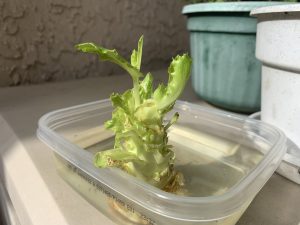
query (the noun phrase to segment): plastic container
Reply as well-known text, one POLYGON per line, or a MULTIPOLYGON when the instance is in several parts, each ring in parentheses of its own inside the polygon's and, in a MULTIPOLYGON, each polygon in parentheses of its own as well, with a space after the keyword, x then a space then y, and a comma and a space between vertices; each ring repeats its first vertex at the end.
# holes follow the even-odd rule
POLYGON ((191 4, 184 7, 182 13, 188 17, 187 26, 190 33, 190 37, 191 55, 193 59, 192 70, 192 85, 197 94, 203 99, 217 106, 233 111, 249 113, 255 112, 260 109, 261 64, 255 57, 256 24, 257 20, 249 16, 251 10, 259 7, 272 5, 283 4, 282 2, 257 1, 251 2, 232 2, 191 4))
POLYGON ((60 110, 48 113, 40 119, 37 134, 40 139, 53 148, 57 160, 57 169, 60 175, 76 190, 103 213, 118 224, 156 224, 193 225, 197 224, 206 225, 216 224, 229 225, 235 224, 256 195, 276 169, 282 157, 285 153, 285 136, 280 131, 273 127, 258 121, 201 107, 193 104, 178 101, 170 115, 177 111, 181 115, 178 121, 169 132, 169 139, 177 156, 175 168, 184 174, 187 193, 183 196, 168 193, 147 184, 115 168, 99 169, 93 166, 93 152, 111 148, 113 140, 112 134, 104 129, 102 124, 111 117, 112 107, 109 100, 103 100, 60 110))
MULTIPOLYGON (((298 184, 300 184, 300 148, 292 141, 288 138, 286 143, 287 147, 287 151, 282 160, 276 172, 290 180, 298 184)), ((257 112, 249 116, 250 118, 260 120, 261 118, 261 112, 257 112)))

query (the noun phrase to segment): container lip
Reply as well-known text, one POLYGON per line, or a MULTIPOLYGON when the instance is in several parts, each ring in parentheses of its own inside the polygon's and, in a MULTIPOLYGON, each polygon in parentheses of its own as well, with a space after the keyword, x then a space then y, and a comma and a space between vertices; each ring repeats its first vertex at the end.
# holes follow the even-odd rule
POLYGON ((249 12, 254 9, 257 8, 266 6, 283 4, 282 2, 278 2, 260 1, 253 1, 249 2, 222 2, 206 3, 190 4, 183 7, 182 14, 186 14, 186 15, 195 13, 216 12, 249 12))
MULTIPOLYGON (((300 148, 291 140, 287 137, 286 145, 287 147, 287 151, 282 160, 283 161, 292 165, 292 166, 299 167, 300 169, 300 148)), ((261 112, 259 111, 254 113, 250 115, 249 114, 249 118, 256 119, 256 120, 260 120, 261 112)))
MULTIPOLYGON (((217 201, 229 199, 235 195, 238 190, 242 191, 243 189, 247 188, 247 184, 249 184, 255 179, 256 175, 260 173, 266 165, 262 166, 266 160, 271 161, 271 157, 275 157, 280 149, 277 149, 277 151, 269 151, 266 156, 258 165, 255 169, 250 172, 247 176, 248 179, 242 179, 239 183, 228 190, 228 191, 221 195, 205 197, 194 197, 178 196, 172 197, 178 199, 185 200, 189 201, 193 199, 202 199, 209 202, 211 198, 217 201)), ((247 121, 247 123, 251 123, 252 125, 256 124, 257 125, 262 126, 268 130, 277 133, 278 137, 276 145, 279 147, 286 144, 286 138, 283 132, 277 128, 271 125, 265 123, 261 121, 257 121, 254 119, 244 117, 237 114, 231 113, 227 113, 223 111, 216 110, 212 110, 208 108, 197 105, 184 101, 177 100, 177 104, 179 104, 184 107, 185 105, 191 107, 200 109, 201 111, 205 111, 209 113, 213 113, 220 116, 226 116, 226 117, 234 120, 247 121)), ((166 194, 173 196, 173 194, 167 193, 166 194)))
POLYGON ((295 12, 300 12, 300 4, 298 3, 286 3, 285 1, 285 4, 268 6, 253 9, 250 13, 251 16, 258 17, 262 14, 282 13, 295 12))
MULTIPOLYGON (((267 162, 271 162, 278 154, 283 155, 283 147, 285 143, 285 136, 281 131, 265 123, 230 113, 223 112, 186 102, 182 101, 177 101, 175 107, 187 110, 199 110, 228 118, 233 120, 246 121, 250 124, 259 126, 271 131, 278 136, 277 141, 261 162, 243 179, 225 193, 221 195, 204 197, 189 197, 177 196, 173 194, 165 192, 128 175, 115 170, 101 171, 89 165, 81 167, 83 170, 116 192, 130 199, 140 205, 154 212, 165 216, 179 219, 188 216, 184 214, 178 216, 172 209, 163 212, 151 205, 147 204, 147 200, 143 201, 135 198, 135 194, 129 189, 122 193, 119 186, 109 179, 104 179, 100 174, 116 175, 116 179, 124 177, 141 190, 146 192, 153 197, 161 201, 177 204, 182 204, 188 207, 192 210, 197 206, 205 207, 206 211, 217 209, 213 216, 205 216, 197 210, 193 215, 195 220, 200 218, 208 220, 225 217, 233 213, 248 200, 249 196, 254 196, 262 186, 263 184, 255 188, 251 185, 260 173, 268 166, 267 162)), ((37 133, 39 138, 53 148, 59 154, 63 155, 67 161, 75 164, 72 156, 61 152, 60 147, 81 149, 68 141, 48 126, 50 122, 55 120, 58 117, 66 113, 74 114, 74 111, 79 114, 83 112, 99 108, 102 104, 106 105, 110 104, 110 99, 105 99, 98 101, 84 104, 53 111, 48 113, 41 117, 38 123, 38 128, 37 133), (56 141, 55 146, 50 145, 52 141, 56 141)), ((85 162, 90 159, 86 156, 87 152, 81 150, 78 156, 83 157, 85 162)), ((79 164, 83 165, 84 163, 79 164)))

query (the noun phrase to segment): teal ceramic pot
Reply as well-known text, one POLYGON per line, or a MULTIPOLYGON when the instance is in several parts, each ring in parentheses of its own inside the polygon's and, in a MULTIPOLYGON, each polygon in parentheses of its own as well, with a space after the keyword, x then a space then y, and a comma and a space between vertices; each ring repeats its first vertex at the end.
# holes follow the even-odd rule
POLYGON ((190 32, 191 55, 193 60, 192 71, 192 81, 193 87, 197 94, 203 99, 215 105, 228 110, 239 112, 249 113, 259 111, 260 107, 261 68, 261 64, 255 57, 256 23, 256 18, 250 17, 249 14, 252 9, 264 6, 279 4, 284 4, 279 2, 229 2, 225 3, 204 3, 188 5, 183 8, 183 14, 187 15, 188 19, 187 27, 190 32))

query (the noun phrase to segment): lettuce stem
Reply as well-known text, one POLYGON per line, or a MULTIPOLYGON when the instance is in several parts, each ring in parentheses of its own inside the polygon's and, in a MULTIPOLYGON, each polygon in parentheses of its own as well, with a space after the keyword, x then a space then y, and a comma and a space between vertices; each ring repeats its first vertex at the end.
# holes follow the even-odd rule
POLYGON ((139 88, 139 80, 137 79, 133 79, 133 94, 135 101, 135 108, 137 108, 140 104, 139 88))

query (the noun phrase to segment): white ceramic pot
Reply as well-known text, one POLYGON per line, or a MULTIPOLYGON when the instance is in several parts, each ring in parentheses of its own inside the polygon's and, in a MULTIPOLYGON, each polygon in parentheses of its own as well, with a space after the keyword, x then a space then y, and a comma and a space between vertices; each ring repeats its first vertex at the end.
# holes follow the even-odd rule
POLYGON ((251 15, 258 18, 257 31, 256 52, 256 56, 262 63, 262 88, 261 111, 261 119, 266 122, 270 123, 282 129, 293 142, 300 147, 300 4, 283 5, 259 8, 251 11, 251 15))

